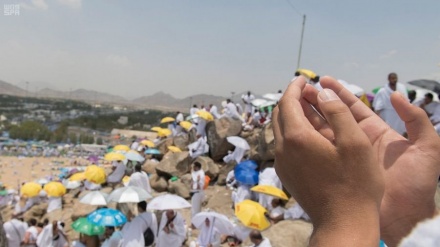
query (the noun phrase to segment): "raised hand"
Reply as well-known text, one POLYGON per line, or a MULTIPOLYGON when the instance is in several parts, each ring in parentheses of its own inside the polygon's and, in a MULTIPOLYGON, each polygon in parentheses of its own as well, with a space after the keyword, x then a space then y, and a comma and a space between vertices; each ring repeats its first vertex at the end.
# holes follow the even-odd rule
POLYGON ((273 113, 273 118, 276 152, 276 171, 284 185, 309 215, 314 225, 314 232, 310 241, 310 245, 341 246, 373 246, 379 243, 379 208, 382 197, 384 184, 380 168, 375 163, 373 146, 367 136, 358 124, 346 104, 344 104, 332 90, 325 90, 319 94, 319 98, 314 97, 315 107, 319 108, 327 120, 326 121, 313 110, 307 99, 316 95, 314 90, 306 86, 305 77, 300 77, 291 83, 273 113))
MULTIPOLYGON (((325 88, 329 88, 336 92, 343 102, 350 107, 352 113, 359 125, 369 138, 374 148, 375 161, 380 167, 385 180, 385 192, 381 203, 380 214, 381 236, 389 247, 396 246, 403 237, 410 233, 411 229, 421 220, 432 217, 436 213, 434 197, 440 172, 440 140, 428 118, 423 110, 412 105, 398 93, 394 93, 390 100, 400 117, 405 123, 409 139, 406 139, 393 130, 373 112, 335 80, 325 76, 321 81, 321 85, 325 88)), ((311 99, 319 93, 310 90, 308 95, 311 99)), ((315 126, 325 126, 325 123, 315 121, 315 126)))

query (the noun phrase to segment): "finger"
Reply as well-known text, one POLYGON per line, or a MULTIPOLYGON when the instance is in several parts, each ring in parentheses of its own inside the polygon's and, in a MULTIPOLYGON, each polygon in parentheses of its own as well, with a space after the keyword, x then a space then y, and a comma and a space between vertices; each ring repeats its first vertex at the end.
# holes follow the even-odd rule
POLYGON ((331 127, 334 133, 335 137, 335 142, 337 146, 341 146, 346 147, 351 146, 357 143, 364 136, 366 141, 367 139, 365 133, 361 129, 356 121, 347 105, 339 98, 335 92, 330 89, 323 89, 318 95, 318 102, 325 117, 328 123, 331 127), (354 137, 356 137, 357 142, 353 142, 354 137))
POLYGON ((437 135, 437 134, 434 128, 425 111, 424 111, 419 107, 417 107, 409 103, 409 101, 405 98, 399 92, 394 92, 391 96, 391 102, 396 111, 399 116, 405 123, 409 140, 413 142, 417 142, 418 140, 427 138, 429 139, 437 135))
POLYGON ((374 112, 354 95, 335 79, 331 77, 326 76, 321 79, 321 84, 324 88, 328 88, 334 91, 343 102, 349 107, 353 114, 357 122, 359 122, 369 117, 376 115, 374 112))
POLYGON ((317 98, 319 92, 316 88, 309 84, 308 83, 303 91, 303 98, 304 98, 311 104, 312 104, 315 109, 322 115, 320 110, 317 98))
POLYGON ((279 116, 279 108, 277 107, 275 107, 272 113, 272 124, 274 136, 275 143, 275 147, 280 146, 281 148, 282 144, 282 131, 280 127, 279 116))
POLYGON ((323 116, 319 114, 315 108, 309 102, 304 99, 301 99, 300 102, 302 106, 305 115, 308 120, 315 130, 316 130, 323 136, 330 141, 334 141, 334 135, 332 130, 323 116))
POLYGON ((302 96, 302 92, 306 84, 305 77, 299 75, 295 80, 291 82, 280 100, 278 104, 279 112, 279 120, 280 128, 284 135, 289 135, 290 132, 294 135, 297 133, 305 130, 305 128, 310 128, 312 127, 305 116, 302 108, 300 102, 302 96))
POLYGON ((390 129, 390 128, 382 119, 360 100, 335 79, 331 77, 325 76, 320 80, 321 84, 324 88, 328 88, 333 90, 338 96, 349 108, 355 119, 359 124, 360 127, 367 133, 371 143, 373 143, 386 131, 390 129))

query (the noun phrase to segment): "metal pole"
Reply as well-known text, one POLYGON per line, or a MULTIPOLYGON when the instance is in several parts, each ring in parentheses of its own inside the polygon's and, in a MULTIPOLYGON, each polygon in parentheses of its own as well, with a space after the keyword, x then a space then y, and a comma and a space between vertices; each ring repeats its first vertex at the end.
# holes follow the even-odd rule
POLYGON ((304 33, 306 19, 306 15, 303 15, 303 20, 301 36, 299 51, 298 57, 297 68, 298 70, 300 66, 300 64, 302 48, 304 33))

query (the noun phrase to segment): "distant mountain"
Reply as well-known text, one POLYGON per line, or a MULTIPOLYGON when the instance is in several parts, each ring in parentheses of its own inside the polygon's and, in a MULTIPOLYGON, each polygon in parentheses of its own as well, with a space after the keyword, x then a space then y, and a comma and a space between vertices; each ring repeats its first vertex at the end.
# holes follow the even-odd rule
MULTIPOLYGON (((69 99, 82 101, 90 103, 105 103, 125 105, 145 109, 155 109, 165 111, 174 111, 179 110, 183 112, 189 112, 190 107, 195 104, 199 107, 203 104, 206 108, 210 104, 214 104, 221 110, 221 102, 226 100, 226 97, 204 94, 199 94, 180 99, 176 98, 171 95, 161 91, 149 96, 140 97, 130 101, 122 97, 106 93, 99 92, 94 90, 78 89, 74 91, 65 91, 55 90, 51 88, 44 88, 36 92, 29 92, 28 96, 33 97, 39 97, 63 99, 69 99)), ((0 80, 0 94, 6 94, 20 96, 25 96, 27 91, 9 83, 0 80)), ((233 101, 236 103, 241 103, 241 95, 247 93, 245 92, 234 95, 233 101)), ((261 96, 255 94, 256 98, 260 98, 261 96)))
POLYGON ((126 99, 122 97, 110 94, 98 92, 97 91, 81 89, 76 89, 78 90, 73 91, 70 93, 70 97, 76 100, 80 100, 90 102, 97 102, 112 103, 116 103, 120 104, 127 103, 126 99))
POLYGON ((0 81, 0 92, 1 94, 5 94, 19 96, 26 96, 26 90, 1 80, 0 81))

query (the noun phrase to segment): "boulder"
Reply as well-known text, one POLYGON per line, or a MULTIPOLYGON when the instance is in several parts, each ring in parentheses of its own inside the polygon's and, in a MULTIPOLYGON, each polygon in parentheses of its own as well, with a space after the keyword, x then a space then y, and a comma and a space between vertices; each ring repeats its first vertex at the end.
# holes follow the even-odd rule
POLYGON ((435 194, 435 198, 433 199, 435 199, 435 203, 437 208, 440 209, 440 189, 438 186, 435 194))
POLYGON ((190 192, 189 188, 187 188, 185 184, 183 184, 180 180, 174 181, 170 181, 169 179, 168 184, 168 192, 175 194, 189 200, 190 196, 189 192, 190 192))
POLYGON ((226 117, 222 117, 224 118, 217 119, 213 121, 208 122, 206 126, 207 142, 210 148, 210 157, 215 161, 220 161, 226 155, 227 155, 228 150, 234 149, 233 145, 228 142, 226 138, 229 136, 237 136, 240 134, 242 127, 242 121, 233 119, 226 117))
POLYGON ((218 178, 217 181, 217 185, 226 185, 226 178, 229 172, 234 169, 235 165, 236 165, 236 161, 232 161, 228 163, 221 166, 219 172, 218 178))
POLYGON ((258 162, 261 161, 261 157, 259 152, 259 148, 260 134, 262 133, 262 129, 260 128, 256 128, 251 131, 247 132, 243 132, 241 133, 241 137, 245 139, 248 143, 250 146, 250 150, 246 151, 249 158, 250 159, 258 162))
POLYGON ((190 167, 191 157, 190 158, 188 151, 183 151, 185 152, 173 153, 171 152, 166 154, 156 167, 156 171, 158 175, 166 177, 168 179, 174 176, 180 177, 181 176, 189 172, 190 171, 190 167))
MULTIPOLYGON (((267 230, 263 232, 264 237, 269 238, 273 246, 282 247, 289 247, 293 246, 300 247, 307 247, 309 243, 309 239, 311 235, 313 229, 312 224, 301 220, 294 220, 296 221, 289 220, 285 220, 273 225, 267 230)), ((245 243, 249 241, 248 239, 245 243)))
POLYGON ((45 214, 46 214, 46 212, 48 204, 46 203, 43 203, 33 206, 27 211, 23 214, 23 218, 25 222, 27 222, 32 218, 34 218, 38 220, 45 214))
POLYGON ((258 152, 262 161, 274 160, 275 158, 275 144, 273 132, 272 123, 269 123, 265 125, 261 131, 259 138, 258 152))
POLYGON ((156 174, 154 174, 148 179, 150 180, 150 184, 153 190, 154 190, 157 192, 163 192, 167 191, 168 186, 167 181, 166 179, 156 174))
POLYGON ((216 179, 219 173, 219 169, 218 165, 214 163, 214 162, 210 157, 204 156, 200 156, 193 162, 197 162, 201 163, 203 171, 206 173, 204 174, 208 176, 212 179, 210 180, 216 179))
POLYGON ((189 174, 186 174, 180 177, 180 181, 189 189, 191 188, 191 184, 192 180, 191 174, 187 173, 189 174))
POLYGON ((175 146, 181 149, 182 151, 187 150, 188 150, 188 145, 190 144, 188 135, 180 135, 173 138, 174 147, 175 146))
POLYGON ((147 173, 150 174, 155 174, 156 172, 156 167, 159 163, 155 161, 149 160, 147 160, 142 167, 142 170, 147 173))
POLYGON ((173 138, 169 137, 170 138, 167 138, 161 141, 156 145, 156 149, 158 149, 162 154, 166 154, 164 153, 168 152, 168 148, 166 147, 173 145, 173 138))
POLYGON ((81 217, 85 217, 89 214, 97 209, 97 206, 93 205, 89 205, 81 203, 80 204, 78 200, 73 207, 74 211, 72 213, 71 218, 72 222, 76 220, 81 217))

